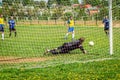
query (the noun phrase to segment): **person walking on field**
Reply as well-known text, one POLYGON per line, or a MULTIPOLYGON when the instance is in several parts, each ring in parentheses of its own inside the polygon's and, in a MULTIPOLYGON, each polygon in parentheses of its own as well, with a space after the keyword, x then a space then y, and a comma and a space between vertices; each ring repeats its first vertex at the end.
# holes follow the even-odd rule
POLYGON ((72 32, 72 39, 73 41, 75 36, 74 27, 74 21, 72 16, 71 15, 67 22, 67 25, 68 31, 65 36, 65 38, 66 40, 70 32, 71 34, 72 32))

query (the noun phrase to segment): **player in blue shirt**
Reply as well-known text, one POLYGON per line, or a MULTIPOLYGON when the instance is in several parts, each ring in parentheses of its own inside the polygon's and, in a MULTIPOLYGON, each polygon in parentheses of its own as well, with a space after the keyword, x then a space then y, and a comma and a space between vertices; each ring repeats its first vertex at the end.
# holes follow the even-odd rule
POLYGON ((109 20, 107 16, 106 15, 102 22, 104 25, 104 30, 107 36, 109 33, 109 20))
POLYGON ((17 33, 16 32, 15 26, 15 22, 13 18, 13 16, 11 16, 9 22, 8 20, 10 34, 9 35, 10 38, 11 36, 12 31, 14 31, 15 35, 15 38, 17 33))

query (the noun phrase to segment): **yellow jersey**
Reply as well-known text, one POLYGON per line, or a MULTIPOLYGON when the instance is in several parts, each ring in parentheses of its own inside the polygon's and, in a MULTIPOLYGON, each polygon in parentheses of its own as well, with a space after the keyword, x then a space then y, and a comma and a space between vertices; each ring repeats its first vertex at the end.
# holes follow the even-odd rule
POLYGON ((4 19, 2 18, 0 18, 0 24, 4 24, 4 19))
POLYGON ((74 27, 74 20, 68 20, 69 27, 74 27))

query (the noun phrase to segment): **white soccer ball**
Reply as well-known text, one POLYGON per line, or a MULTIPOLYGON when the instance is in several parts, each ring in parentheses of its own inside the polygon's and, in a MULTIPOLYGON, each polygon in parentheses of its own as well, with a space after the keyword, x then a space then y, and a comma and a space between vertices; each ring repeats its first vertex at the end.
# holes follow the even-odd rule
POLYGON ((90 46, 93 46, 94 44, 93 40, 92 42, 91 40, 89 43, 90 46))

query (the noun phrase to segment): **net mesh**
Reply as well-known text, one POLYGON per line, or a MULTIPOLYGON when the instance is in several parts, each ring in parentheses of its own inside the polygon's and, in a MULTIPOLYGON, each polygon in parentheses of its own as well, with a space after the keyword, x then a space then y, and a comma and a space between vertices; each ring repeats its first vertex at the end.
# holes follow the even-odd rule
MULTIPOLYGON (((81 37, 85 37, 85 41, 83 45, 85 49, 88 53, 87 59, 92 58, 90 59, 101 57, 99 58, 109 56, 109 36, 105 34, 104 30, 104 26, 102 23, 104 16, 108 16, 108 1, 106 0, 45 0, 40 1, 34 0, 3 0, 2 6, 0 9, 1 9, 1 13, 4 17, 5 23, 4 29, 5 37, 4 41, 0 40, 0 53, 1 61, 5 59, 6 58, 7 59, 18 58, 23 58, 44 57, 49 57, 53 56, 52 54, 44 55, 44 52, 48 49, 52 49, 62 45, 63 43, 72 41, 72 36, 70 33, 67 40, 64 39, 64 37, 67 32, 66 22, 67 22, 69 16, 73 16, 75 27, 74 25, 75 31, 75 39, 79 39, 81 37), (10 20, 10 16, 13 16, 16 24, 15 27, 17 34, 16 38, 13 31, 11 37, 9 37, 9 28, 8 21, 10 20), (94 46, 89 46, 89 45, 90 40, 94 42, 94 46)), ((120 1, 118 0, 113 0, 113 29, 114 47, 113 45, 115 55, 119 55, 120 50, 119 46, 120 40, 119 41, 120 35, 119 37, 120 29, 120 1)), ((85 58, 86 55, 83 56, 81 51, 78 49, 79 50, 74 50, 70 52, 71 53, 67 55, 62 55, 63 56, 65 57, 65 59, 61 59, 61 55, 60 55, 59 55, 58 59, 63 60, 67 59, 71 61, 71 58, 75 60, 79 60, 79 58, 81 55, 85 58)))

